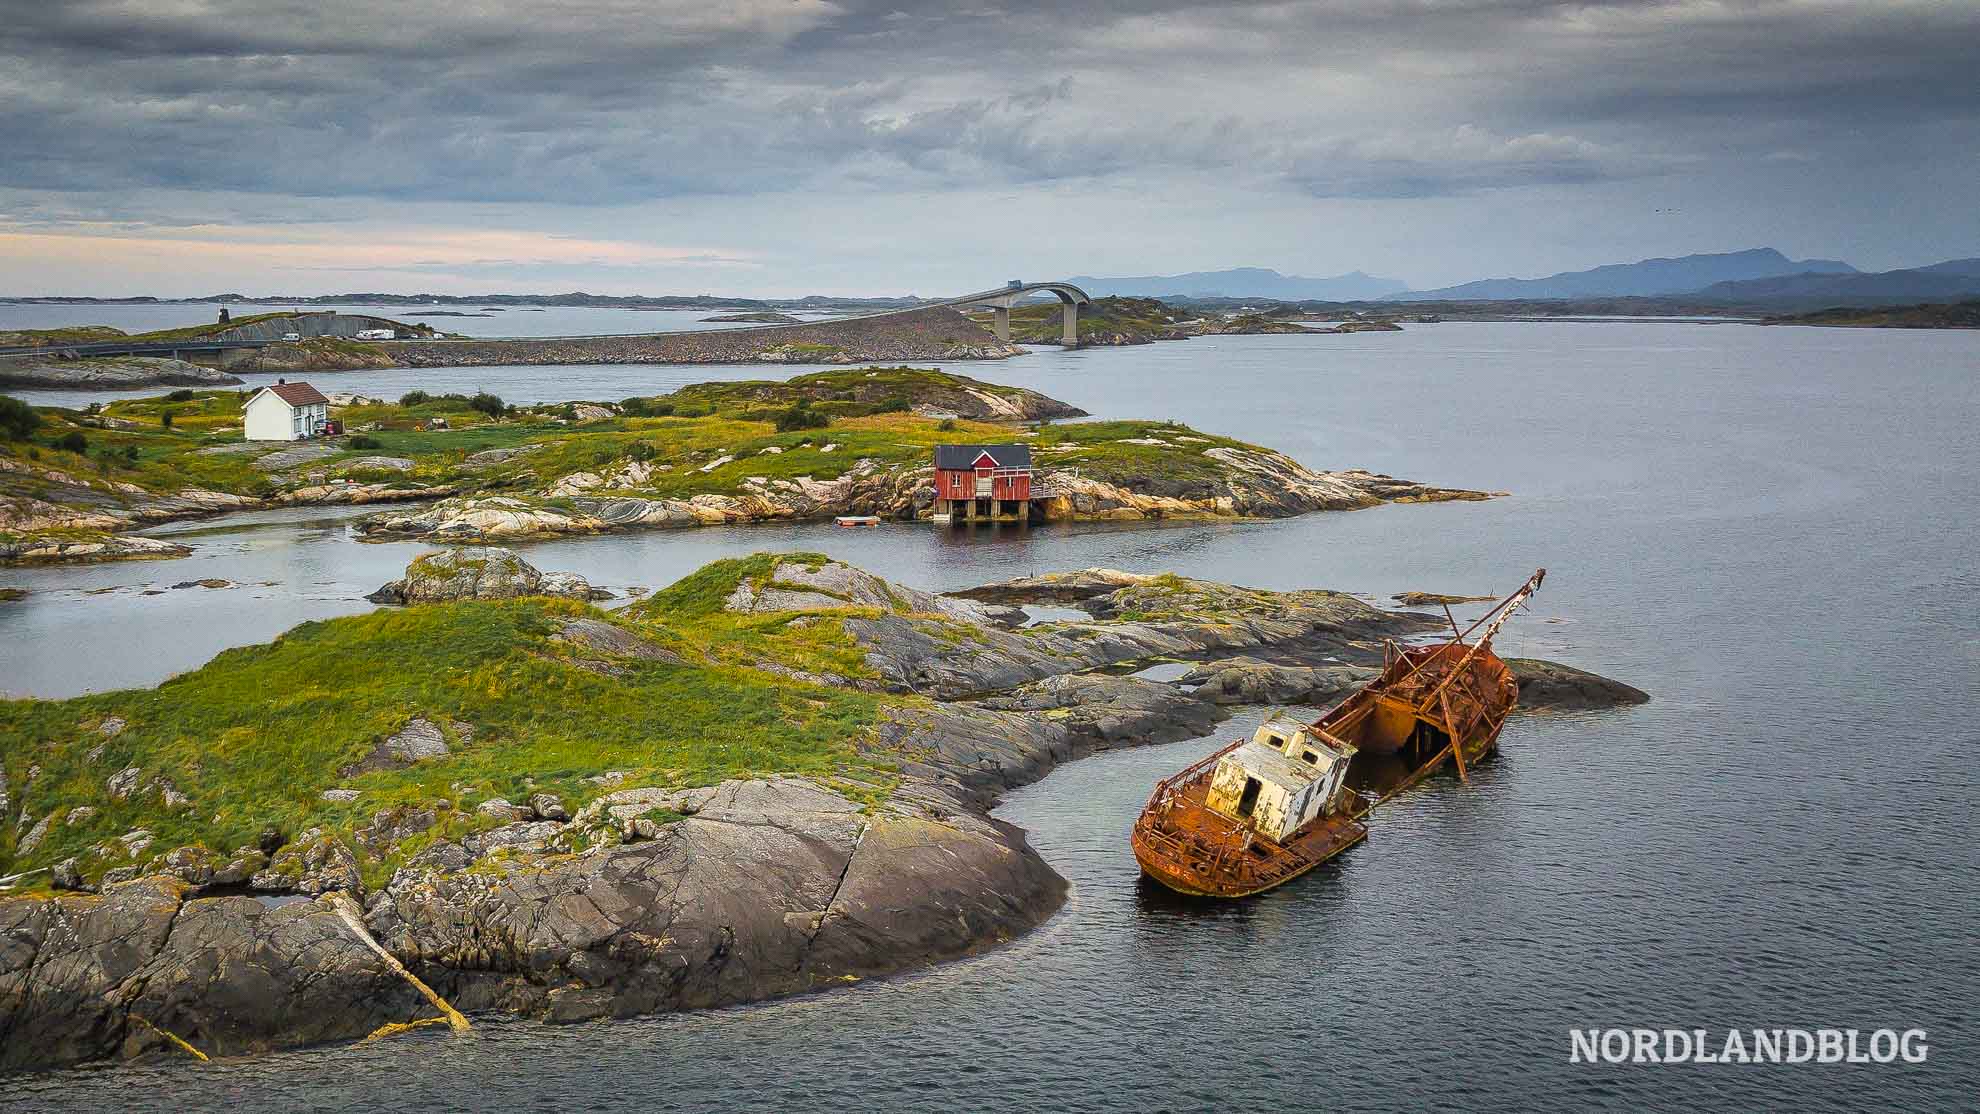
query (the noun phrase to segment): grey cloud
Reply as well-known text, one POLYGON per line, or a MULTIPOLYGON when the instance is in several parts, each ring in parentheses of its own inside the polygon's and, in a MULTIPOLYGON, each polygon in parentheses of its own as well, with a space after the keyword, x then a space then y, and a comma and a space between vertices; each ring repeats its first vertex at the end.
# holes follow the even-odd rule
POLYGON ((438 7, 371 0, 150 4, 135 0, 23 5, 0 29, 0 187, 49 191, 209 190, 299 197, 610 205, 665 197, 780 192, 820 183, 882 191, 1219 172, 1320 197, 1436 197, 1523 186, 1628 181, 1727 157, 1727 129, 1818 163, 1854 142, 1844 131, 1875 122, 1882 144, 1923 148, 1920 129, 1975 121, 1970 62, 1980 51, 1980 8, 1959 4, 1554 2, 1471 0, 1374 5, 1355 0, 1217 5, 1078 1, 1049 6, 754 0, 725 4, 621 0, 438 7))

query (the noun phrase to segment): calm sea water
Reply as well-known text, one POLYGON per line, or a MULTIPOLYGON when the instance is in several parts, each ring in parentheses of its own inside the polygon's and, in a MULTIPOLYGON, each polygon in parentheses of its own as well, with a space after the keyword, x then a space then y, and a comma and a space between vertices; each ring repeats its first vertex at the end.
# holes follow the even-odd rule
MULTIPOLYGON (((352 305, 327 306, 229 306, 235 317, 287 309, 372 314, 431 325, 442 331, 476 337, 520 337, 610 335, 745 328, 751 324, 704 320, 736 310, 635 310, 570 307, 415 307, 352 305), (458 313, 466 316, 422 316, 430 312, 458 313)), ((705 367, 669 366, 651 379, 652 387, 621 390, 626 378, 624 366, 567 366, 534 369, 522 374, 491 375, 483 368, 409 369, 359 373, 314 373, 311 378, 327 392, 352 392, 393 399, 417 386, 430 392, 496 390, 510 403, 622 398, 635 393, 648 394, 711 378, 705 367)), ((131 333, 201 324, 216 320, 219 304, 143 305, 60 305, 0 303, 0 330, 106 324, 131 333)), ((37 405, 76 407, 159 393, 170 387, 132 390, 7 390, 37 405)), ((244 390, 270 384, 290 373, 243 373, 244 390)), ((832 314, 792 314, 808 320, 823 320, 832 314)), ((817 368, 792 366, 786 374, 817 368)))
MULTIPOLYGON (((1519 716, 1470 787, 1436 781, 1384 811, 1368 843, 1324 871, 1255 901, 1211 907, 1173 901, 1139 883, 1125 834, 1150 784, 1253 722, 1230 723, 1213 738, 1085 758, 1010 796, 1001 810, 1075 886, 1069 906, 1038 933, 975 960, 813 997, 712 1012, 564 1029, 490 1019, 464 1039, 428 1034, 229 1064, 120 1067, 0 1084, 11 1109, 118 1104, 141 1092, 191 1110, 515 1107, 1072 1110, 1350 1107, 1416 1110, 1615 1107, 1972 1109, 1980 862, 1973 840, 1980 697, 1980 542, 1971 483, 1980 465, 1980 334, 1610 323, 1423 326, 1400 334, 1227 338, 1033 357, 954 370, 1039 388, 1101 414, 1169 417, 1281 447, 1315 467, 1363 466, 1428 481, 1514 492, 1491 503, 1388 508, 1259 524, 958 534, 917 527, 700 530, 538 543, 529 559, 613 585, 657 585, 720 554, 805 546, 931 589, 1089 563, 1357 593, 1505 591, 1541 564, 1550 580, 1501 648, 1572 661, 1649 689, 1652 705, 1602 714, 1519 716), (1568 1029, 1591 1026, 1926 1028, 1930 1062, 1887 1066, 1570 1066, 1568 1029)), ((0 608, 0 673, 13 691, 59 693, 145 682, 313 615, 352 611, 418 547, 358 545, 335 516, 301 514, 195 536, 199 556, 169 563, 0 574, 37 594, 0 608), (252 587, 141 591, 214 574, 252 587)), ((542 370, 488 370, 490 389, 524 398, 542 370)), ((655 368, 624 368, 609 398, 645 391, 655 368)))
MULTIPOLYGON (((235 318, 262 313, 285 311, 358 313, 429 323, 441 331, 479 337, 573 336, 630 334, 665 331, 747 327, 747 323, 709 322, 704 319, 741 311, 730 309, 640 310, 581 307, 400 306, 353 303, 336 305, 255 305, 226 307, 235 318)), ((216 320, 221 304, 103 305, 38 304, 0 302, 0 329, 32 329, 94 324, 110 325, 130 333, 203 324, 216 320)), ((791 316, 826 317, 802 312, 791 316)))

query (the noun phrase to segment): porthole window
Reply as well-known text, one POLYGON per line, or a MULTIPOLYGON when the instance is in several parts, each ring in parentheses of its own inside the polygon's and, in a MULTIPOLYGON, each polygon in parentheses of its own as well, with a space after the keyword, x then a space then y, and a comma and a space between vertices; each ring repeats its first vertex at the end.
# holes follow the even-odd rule
POLYGON ((1301 755, 1302 760, 1310 765, 1317 765, 1318 757, 1314 751, 1306 750, 1301 755))

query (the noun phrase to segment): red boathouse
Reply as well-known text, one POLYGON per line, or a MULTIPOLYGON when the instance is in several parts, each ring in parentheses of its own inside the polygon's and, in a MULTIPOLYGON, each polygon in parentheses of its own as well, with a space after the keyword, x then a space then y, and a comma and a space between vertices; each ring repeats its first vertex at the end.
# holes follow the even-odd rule
POLYGON ((1015 444, 993 445, 951 445, 936 446, 936 497, 934 509, 935 521, 962 522, 981 520, 1028 522, 1033 491, 1033 473, 1030 446, 1015 444))

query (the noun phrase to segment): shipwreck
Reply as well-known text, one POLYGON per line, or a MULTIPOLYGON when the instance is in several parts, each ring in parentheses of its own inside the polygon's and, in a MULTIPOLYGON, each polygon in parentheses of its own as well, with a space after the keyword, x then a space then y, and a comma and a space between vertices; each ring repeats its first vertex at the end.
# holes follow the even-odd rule
POLYGON ((1468 783, 1467 767, 1490 756, 1519 693, 1511 669, 1492 650, 1492 640, 1504 623, 1537 591, 1546 575, 1543 568, 1463 631, 1452 620, 1450 638, 1418 647, 1387 643, 1382 672, 1310 724, 1274 716, 1255 731, 1157 784, 1131 833, 1132 848, 1144 873, 1167 888, 1193 896, 1233 898, 1261 893, 1299 877, 1367 838, 1366 818, 1374 809, 1449 761, 1468 783), (1350 763, 1363 751, 1399 757, 1407 773, 1378 796, 1349 784, 1350 763))

